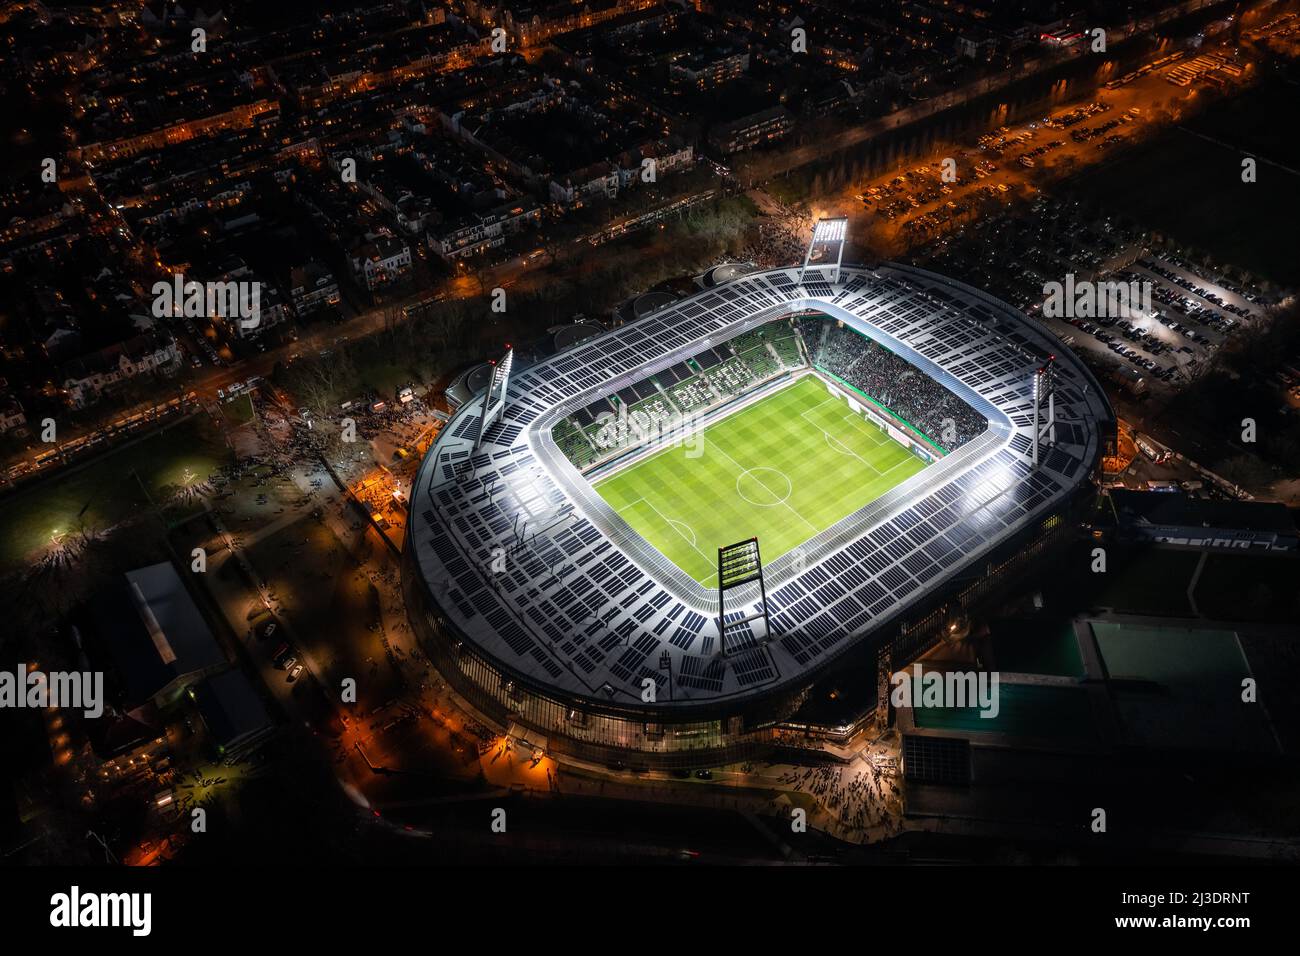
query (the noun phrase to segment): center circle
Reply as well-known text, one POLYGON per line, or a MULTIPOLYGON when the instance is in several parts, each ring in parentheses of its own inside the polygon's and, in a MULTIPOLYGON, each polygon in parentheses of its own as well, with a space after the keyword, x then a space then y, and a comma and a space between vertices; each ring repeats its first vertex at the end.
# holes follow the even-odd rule
POLYGON ((748 503, 761 507, 772 507, 783 504, 789 497, 792 491, 792 483, 785 473, 777 469, 766 467, 748 468, 737 477, 736 489, 739 496, 748 503))

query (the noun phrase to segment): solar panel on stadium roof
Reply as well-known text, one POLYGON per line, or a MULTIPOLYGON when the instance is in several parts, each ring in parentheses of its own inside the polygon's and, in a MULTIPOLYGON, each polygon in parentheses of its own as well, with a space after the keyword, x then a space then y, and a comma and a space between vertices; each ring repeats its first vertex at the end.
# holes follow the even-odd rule
POLYGON ((713 349, 710 349, 700 353, 694 357, 694 361, 700 366, 701 370, 707 371, 719 364, 721 360, 713 349))
MULTIPOLYGON (((588 687, 597 687, 606 675, 596 670, 603 655, 584 651, 608 632, 597 628, 597 614, 624 640, 668 640, 675 650, 699 650, 707 661, 713 636, 704 634, 703 649, 691 647, 703 632, 704 616, 696 617, 662 584, 663 561, 639 562, 649 577, 630 564, 606 565, 606 559, 634 542, 589 522, 571 533, 557 528, 554 541, 570 556, 562 567, 535 567, 532 576, 520 569, 499 591, 475 586, 472 579, 462 581, 485 612, 493 602, 517 604, 510 612, 559 660, 577 664, 572 673, 592 674, 588 687), (539 608, 538 600, 557 591, 559 605, 548 602, 539 608), (574 620, 587 636, 568 629, 574 620), (677 633, 675 617, 685 624, 677 633)), ((809 634, 770 646, 775 656, 805 664, 895 607, 894 602, 934 576, 967 553, 963 539, 973 534, 964 519, 970 507, 970 489, 935 487, 914 514, 893 527, 887 538, 903 552, 901 560, 868 542, 865 555, 858 547, 864 540, 841 542, 840 549, 821 556, 828 563, 790 581, 770 597, 779 634, 791 638, 791 629, 808 626, 809 634), (886 594, 872 567, 878 560, 887 571, 893 594, 886 594), (897 540, 899 533, 908 534, 924 519, 925 534, 897 540), (778 598, 796 598, 804 594, 794 614, 778 598), (908 567, 915 577, 899 572, 908 567)), ((773 294, 772 287, 791 286, 792 275, 783 272, 747 280, 745 287, 755 295, 714 295, 705 300, 711 311, 692 303, 690 318, 669 308, 655 318, 656 341, 628 328, 598 345, 602 354, 617 353, 613 363, 596 354, 570 353, 580 360, 555 388, 530 389, 529 384, 557 373, 545 360, 535 377, 515 379, 537 413, 521 414, 523 400, 506 413, 507 422, 526 425, 542 420, 565 396, 596 395, 601 382, 627 375, 617 387, 618 398, 628 406, 657 396, 655 379, 635 371, 639 365, 670 358, 670 350, 690 342, 698 343, 689 364, 678 361, 656 376, 664 387, 733 359, 729 345, 706 347, 700 339, 714 329, 725 333, 738 317, 752 315, 757 305, 788 298, 796 293, 773 294)), ((972 371, 995 377, 983 390, 996 393, 995 405, 1004 411, 1018 399, 1015 354, 985 341, 987 330, 976 329, 955 314, 940 315, 935 303, 950 296, 903 293, 877 301, 887 284, 901 290, 904 284, 857 272, 848 278, 854 294, 841 293, 837 300, 852 312, 890 332, 944 369, 968 362, 972 371), (872 302, 855 292, 869 286, 872 302)), ((425 520, 457 534, 471 564, 480 565, 493 536, 509 535, 500 513, 519 510, 506 493, 489 502, 481 481, 459 487, 451 498, 437 485, 429 489, 442 511, 425 520)), ((1058 462, 1045 452, 1043 487, 1026 484, 983 506, 984 516, 999 523, 1018 520, 1065 482, 1048 469, 1058 462)), ((540 509, 566 501, 566 487, 541 474, 527 480, 540 509)), ((624 659, 618 636, 611 649, 620 666, 615 677, 632 683, 642 666, 634 658, 624 659)), ((537 659, 537 670, 569 685, 573 682, 535 645, 527 652, 537 659)), ((580 426, 610 408, 599 400, 567 415, 580 426)), ((719 674, 687 674, 722 689, 727 685, 725 666, 719 674)), ((1026 450, 1023 435, 1016 435, 1007 460, 1023 458, 1026 450)), ((730 690, 745 685, 748 668, 736 663, 730 690)), ((820 271, 809 275, 819 293, 833 294, 820 271)), ((466 595, 459 591, 447 599, 465 612, 466 595)), ((1084 451, 1070 446, 1071 472, 1084 451)), ((444 559, 445 566, 458 572, 467 570, 461 562, 444 559)), ((1077 436, 1057 422, 1064 443, 1077 436)), ((728 650, 738 650, 738 641, 729 636, 728 650)), ((545 444, 536 457, 548 463, 545 444)), ((989 482, 988 475, 980 475, 979 487, 989 482)), ((804 333, 810 347, 818 345, 804 333)), ((494 436, 505 430, 494 426, 494 436)))

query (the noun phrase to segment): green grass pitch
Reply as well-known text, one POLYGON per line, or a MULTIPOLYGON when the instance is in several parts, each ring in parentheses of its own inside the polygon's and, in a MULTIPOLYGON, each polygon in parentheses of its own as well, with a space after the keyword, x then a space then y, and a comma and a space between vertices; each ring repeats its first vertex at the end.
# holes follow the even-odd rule
POLYGON ((806 377, 710 426, 682 446, 669 447, 595 484, 596 491, 648 542, 704 586, 716 586, 717 548, 756 535, 759 540, 764 562, 773 561, 920 471, 926 464, 833 395, 813 376, 806 377))

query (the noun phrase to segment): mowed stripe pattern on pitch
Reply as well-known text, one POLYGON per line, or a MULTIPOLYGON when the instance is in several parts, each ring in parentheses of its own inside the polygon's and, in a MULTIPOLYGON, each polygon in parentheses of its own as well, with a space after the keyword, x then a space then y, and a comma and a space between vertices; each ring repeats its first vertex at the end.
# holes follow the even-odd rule
POLYGON ((759 537, 765 563, 774 560, 921 470, 926 464, 887 437, 881 429, 850 410, 843 400, 832 397, 818 379, 807 375, 786 388, 714 424, 685 446, 668 448, 595 485, 597 491, 639 534, 680 568, 705 586, 715 586, 717 548, 753 536, 759 537))

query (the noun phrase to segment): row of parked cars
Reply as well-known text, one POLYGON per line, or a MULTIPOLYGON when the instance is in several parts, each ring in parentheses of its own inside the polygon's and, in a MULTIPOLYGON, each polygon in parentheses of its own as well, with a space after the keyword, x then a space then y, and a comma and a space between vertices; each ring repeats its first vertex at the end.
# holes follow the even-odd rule
MULTIPOLYGON (((219 367, 225 364, 214 347, 202 333, 194 319, 185 315, 184 320, 191 337, 211 365, 219 367)), ((198 355, 190 355, 190 365, 196 369, 204 365, 198 355)))
MULTIPOLYGON (((1204 334, 1183 324, 1164 313, 1157 313, 1157 321, 1175 332, 1204 347, 1209 348, 1212 344, 1204 334)), ((1184 345, 1179 351, 1191 353, 1192 349, 1184 345)))
MULTIPOLYGON (((1155 299, 1190 319, 1215 330, 1226 336, 1231 332, 1235 325, 1232 320, 1220 315, 1211 308, 1198 304, 1195 300, 1159 286, 1154 293, 1155 299)), ((1208 343, 1209 339, 1198 334, 1190 337, 1208 343)))
MULTIPOLYGON (((1246 318, 1253 316, 1253 311, 1245 307, 1225 302, 1221 296, 1197 285, 1185 277, 1150 260, 1139 260, 1139 264, 1158 275, 1233 314, 1246 318)), ((1252 303, 1262 301, 1260 296, 1240 289, 1225 280, 1216 283, 1228 291, 1252 303)), ((1191 269, 1184 261, 1172 257, 1171 262, 1180 268, 1191 269)))
MULTIPOLYGON (((1163 366, 1142 354, 1136 349, 1125 345, 1120 336, 1141 346, 1154 355, 1170 349, 1153 336, 1122 320, 1097 320, 1105 324, 1114 326, 1119 336, 1089 321, 1077 319, 1065 319, 1071 324, 1094 336, 1110 350, 1133 365, 1150 373, 1154 378, 1165 380, 1172 377, 1175 371, 1174 366, 1163 366)), ((1183 351, 1192 351, 1184 346, 1183 351)))
MULTIPOLYGON (((271 658, 274 666, 287 672, 287 682, 292 683, 298 680, 303 670, 303 665, 299 662, 295 648, 288 640, 281 640, 271 658)), ((259 641, 267 641, 273 639, 279 631, 278 623, 273 618, 260 624, 255 631, 259 641)))
POLYGON ((253 391, 264 380, 259 376, 254 376, 246 381, 237 381, 216 390, 219 401, 228 398, 234 398, 246 392, 253 391))

